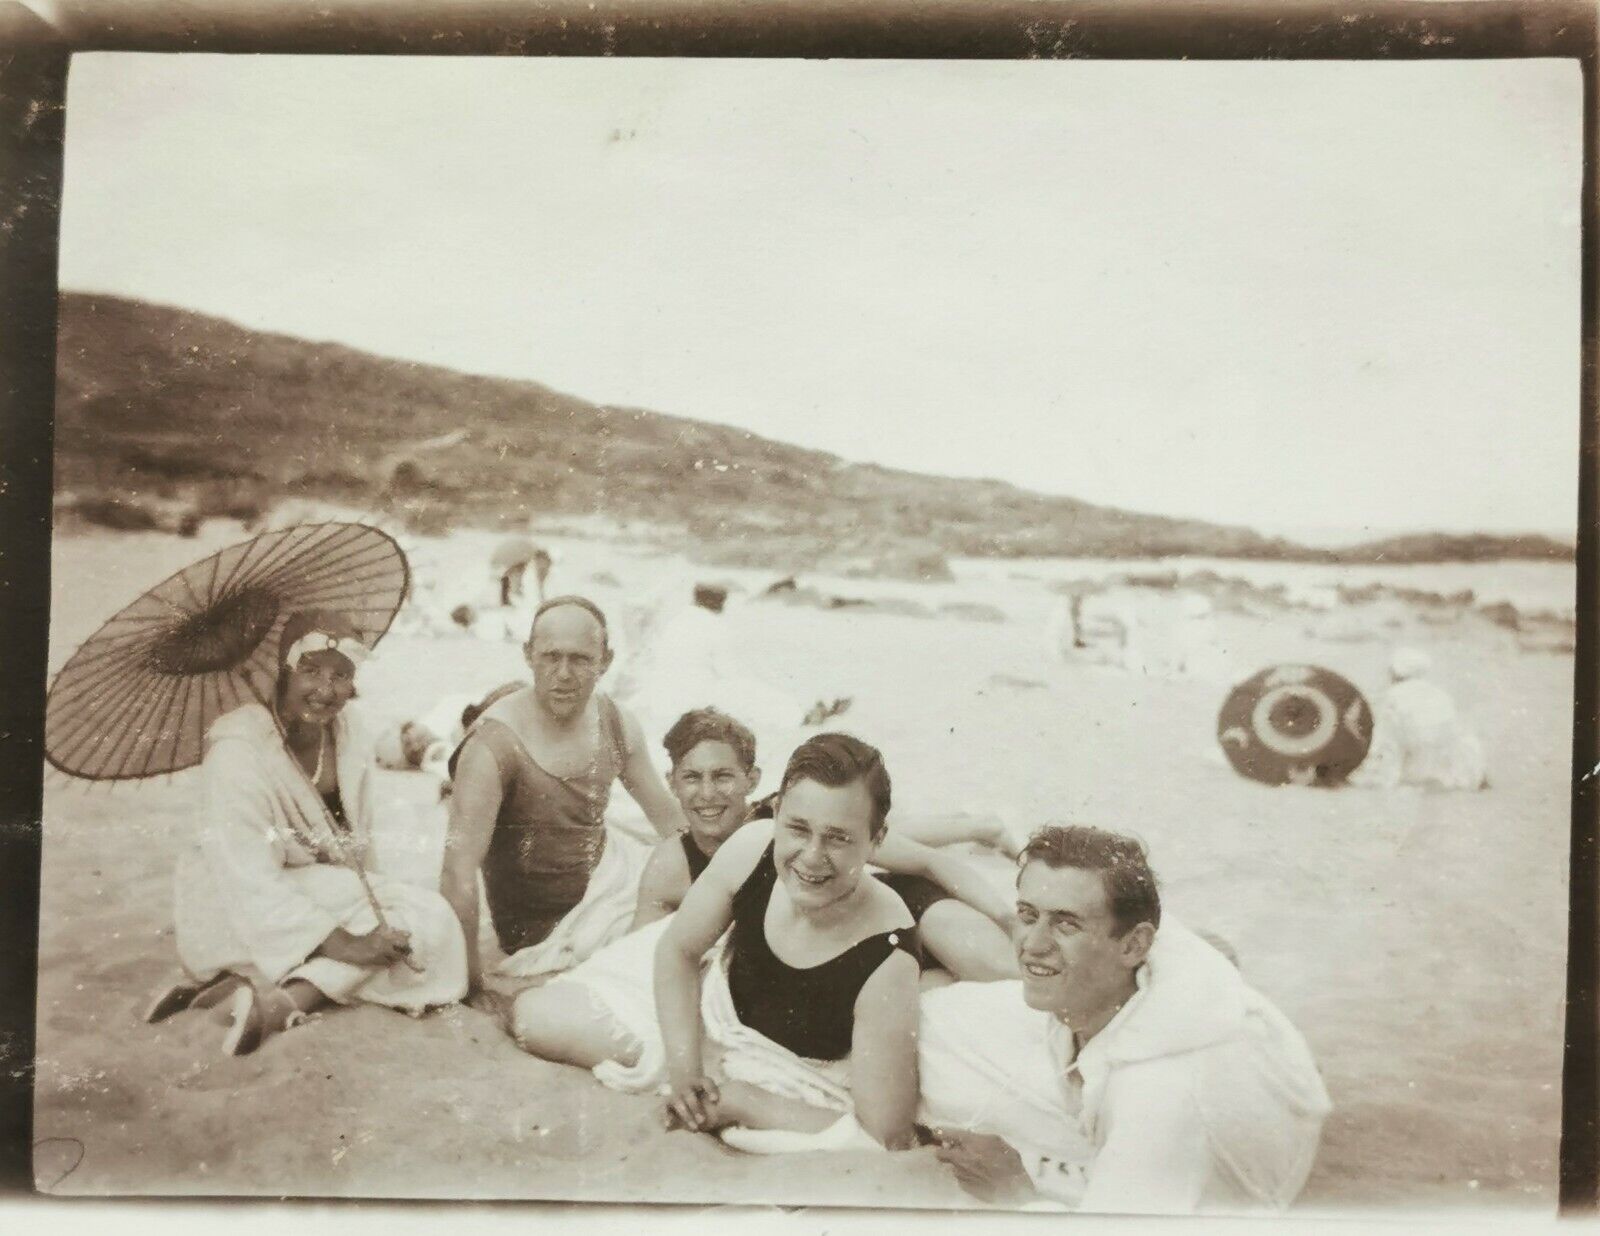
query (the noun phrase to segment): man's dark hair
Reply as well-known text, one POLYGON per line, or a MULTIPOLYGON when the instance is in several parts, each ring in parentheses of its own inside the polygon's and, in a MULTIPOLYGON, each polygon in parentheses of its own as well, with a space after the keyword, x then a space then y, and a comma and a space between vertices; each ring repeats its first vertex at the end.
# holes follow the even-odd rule
POLYGON ((739 721, 713 708, 702 708, 684 713, 665 734, 663 744, 675 769, 697 745, 708 741, 725 743, 733 749, 743 770, 748 773, 755 765, 756 741, 752 732, 739 721))
POLYGON ((1161 912, 1159 890, 1144 847, 1137 839, 1088 826, 1076 825, 1049 825, 1035 832, 1021 853, 1019 871, 1035 859, 1054 869, 1072 868, 1099 873, 1111 911, 1113 935, 1120 937, 1142 921, 1159 928, 1161 912))
POLYGON ((839 733, 823 733, 807 739, 791 756, 780 784, 779 799, 799 780, 810 780, 835 788, 862 782, 870 798, 873 814, 871 832, 874 841, 883 836, 891 803, 891 783, 880 752, 874 747, 850 735, 839 733))
POLYGON ((577 595, 562 595, 545 600, 536 609, 529 627, 528 642, 531 645, 539 619, 547 612, 560 606, 574 606, 584 610, 594 617, 601 630, 603 650, 609 650, 609 634, 607 621, 603 613, 597 605, 587 598, 577 595))

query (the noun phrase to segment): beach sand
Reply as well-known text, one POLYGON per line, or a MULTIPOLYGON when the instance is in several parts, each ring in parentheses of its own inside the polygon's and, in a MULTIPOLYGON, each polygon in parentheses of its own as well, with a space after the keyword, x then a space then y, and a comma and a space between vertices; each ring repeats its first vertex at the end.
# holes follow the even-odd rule
MULTIPOLYGON (((900 809, 996 807, 1021 824, 1066 818, 1134 832, 1147 841, 1171 913, 1232 941, 1246 976, 1305 1031, 1335 1102, 1302 1213, 1553 1212, 1556 1198, 1565 966, 1572 656, 1520 651, 1510 634, 1473 619, 1433 625, 1353 612, 1220 618, 1219 633, 1240 676, 1280 659, 1326 664, 1375 693, 1394 642, 1420 643, 1487 744, 1493 787, 1480 795, 1267 788, 1239 778, 1220 760, 1212 730, 1228 681, 1149 679, 1046 657, 1043 630, 1054 596, 1031 576, 925 585, 805 578, 825 591, 915 600, 929 616, 777 604, 751 595, 784 573, 697 568, 643 546, 574 536, 562 542, 552 589, 588 592, 609 608, 653 589, 709 577, 734 583, 729 642, 743 664, 801 702, 852 696, 852 708, 834 723, 883 748, 900 809), (941 605, 997 606, 1005 621, 978 621, 941 605)), ((52 773, 45 792, 36 1101, 37 1183, 54 1193, 457 1197, 954 1208, 971 1204, 925 1150, 903 1155, 813 1154, 777 1160, 742 1156, 705 1137, 660 1130, 655 1101, 608 1093, 584 1072, 524 1056, 481 1014, 461 1007, 417 1020, 374 1007, 334 1011, 238 1060, 220 1056, 221 1028, 202 1013, 144 1026, 137 1013, 176 968, 170 917, 174 856, 196 828, 197 776, 191 773, 142 785, 89 786, 52 773)), ((94 532, 57 539, 52 582, 52 670, 113 611, 178 567, 243 536, 237 525, 209 524, 198 539, 94 532)), ((394 633, 361 673, 362 706, 381 718, 421 711, 446 692, 489 688, 523 670, 515 644, 394 633)), ((467 532, 414 546, 416 570, 476 586, 492 535, 467 532)), ((384 774, 387 828, 412 835, 419 855, 439 822, 420 774, 384 774)), ((770 788, 787 751, 762 751, 770 788)))

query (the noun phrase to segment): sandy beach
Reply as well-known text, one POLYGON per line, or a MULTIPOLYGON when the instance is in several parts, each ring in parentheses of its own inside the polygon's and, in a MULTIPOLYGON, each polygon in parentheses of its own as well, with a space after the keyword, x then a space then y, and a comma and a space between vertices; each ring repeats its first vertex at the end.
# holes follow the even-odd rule
MULTIPOLYGON (((1479 794, 1269 788, 1240 779, 1220 760, 1212 729, 1231 678, 1149 678, 1046 656, 1044 629, 1056 596, 1041 570, 956 567, 953 583, 925 584, 804 576, 816 589, 888 603, 831 609, 757 598, 783 571, 699 567, 646 545, 573 534, 558 538, 552 590, 585 592, 611 610, 646 592, 713 578, 731 584, 730 642, 743 666, 802 703, 849 696, 853 706, 836 724, 883 748, 900 808, 995 808, 1021 824, 1071 818, 1144 837, 1171 913, 1231 940, 1247 978, 1275 1001, 1309 1038, 1336 1106, 1300 1209, 1307 1214, 1456 1209, 1485 1213, 1554 1213, 1565 970, 1572 654, 1524 650, 1512 633, 1467 611, 1443 621, 1391 608, 1218 615, 1218 640, 1238 678, 1281 659, 1328 665, 1375 695, 1396 642, 1422 646, 1488 748, 1492 788, 1479 794)), ((189 773, 143 785, 92 786, 52 773, 45 788, 36 1117, 38 1185, 61 1194, 325 1195, 959 1207, 971 1204, 925 1150, 903 1155, 814 1154, 779 1160, 742 1156, 705 1137, 660 1131, 655 1102, 609 1093, 584 1072, 522 1055, 484 1015, 459 1007, 417 1021, 370 1006, 321 1017, 239 1060, 220 1055, 220 1028, 201 1014, 147 1027, 137 1012, 176 970, 170 917, 174 856, 196 828, 197 776, 189 773)), ((172 571, 245 535, 238 525, 213 520, 195 539, 98 531, 57 537, 52 577, 51 670, 116 609, 172 571)), ((362 706, 382 720, 420 711, 449 691, 486 690, 522 670, 515 644, 396 629, 361 673, 362 706)), ((481 589, 492 533, 462 532, 412 544, 415 572, 440 597, 481 589)), ((422 775, 391 773, 380 785, 395 844, 423 854, 440 821, 422 775)), ((786 751, 762 751, 769 789, 786 751)), ((1004 864, 979 855, 1002 884, 1004 864)))

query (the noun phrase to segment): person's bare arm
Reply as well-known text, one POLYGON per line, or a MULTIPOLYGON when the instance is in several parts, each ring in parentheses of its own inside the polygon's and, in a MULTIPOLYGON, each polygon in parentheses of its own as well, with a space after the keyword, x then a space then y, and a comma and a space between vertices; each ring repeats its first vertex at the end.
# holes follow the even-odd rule
POLYGON ((630 712, 619 707, 618 713, 622 728, 625 751, 624 763, 618 777, 658 834, 665 839, 689 829, 689 822, 678 801, 672 794, 652 760, 640 725, 630 712))
POLYGON ((669 1118, 692 1130, 716 1127, 717 1086, 704 1074, 700 1012, 701 979, 700 966, 705 954, 732 923, 734 895, 756 865, 771 837, 771 824, 759 822, 747 825, 721 846, 707 868, 689 889, 656 949, 654 978, 657 1012, 665 1050, 670 1096, 668 1102, 669 1118))
POLYGON ((1005 849, 1008 844, 1005 820, 997 812, 977 813, 964 811, 935 813, 909 813, 897 810, 890 823, 895 833, 925 845, 937 847, 965 843, 973 843, 1005 849))
POLYGON ((676 838, 667 838, 655 846, 642 874, 636 904, 636 910, 630 929, 635 931, 674 912, 681 903, 690 885, 688 868, 681 845, 676 838))
POLYGON ((897 948, 867 980, 856 1000, 850 1071, 856 1118, 862 1129, 889 1150, 908 1149, 916 1144, 914 1124, 918 1099, 917 1034, 919 1018, 919 966, 910 954, 897 948))
POLYGON ((492 751, 480 740, 467 743, 458 760, 449 810, 449 821, 442 866, 441 892, 460 920, 466 942, 469 994, 480 988, 482 975, 479 948, 479 876, 502 800, 500 773, 492 751))
POLYGON ((899 874, 918 875, 934 881, 954 896, 1009 930, 1013 923, 1015 911, 1014 904, 970 863, 956 856, 896 835, 891 831, 880 845, 873 861, 887 870, 899 874))

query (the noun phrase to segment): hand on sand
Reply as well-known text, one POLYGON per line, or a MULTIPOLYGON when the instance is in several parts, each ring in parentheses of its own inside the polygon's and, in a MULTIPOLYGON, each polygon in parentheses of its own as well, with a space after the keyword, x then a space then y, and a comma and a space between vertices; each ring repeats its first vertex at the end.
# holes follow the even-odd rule
POLYGON ((728 1116, 720 1110, 721 1095, 715 1082, 707 1076, 699 1076, 670 1086, 662 1113, 664 1127, 669 1130, 681 1128, 697 1132, 714 1132, 730 1122, 728 1116))
POLYGON ((1033 1199, 1034 1189, 1017 1151, 998 1136, 935 1128, 931 1132, 937 1146, 935 1154, 939 1161, 951 1167, 962 1190, 981 1200, 998 1204, 1020 1204, 1033 1199))

